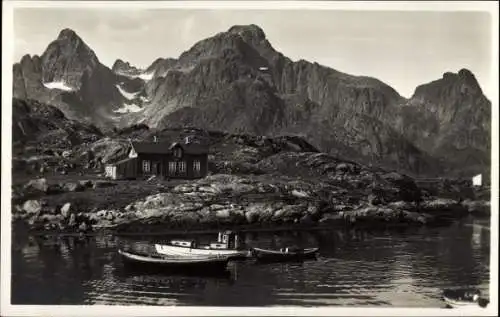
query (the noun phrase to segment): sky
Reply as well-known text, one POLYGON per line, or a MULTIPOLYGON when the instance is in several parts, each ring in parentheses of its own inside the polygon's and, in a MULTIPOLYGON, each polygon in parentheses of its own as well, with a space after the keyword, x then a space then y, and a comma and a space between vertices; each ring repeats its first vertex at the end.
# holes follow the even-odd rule
POLYGON ((14 60, 19 61, 24 54, 41 55, 51 41, 55 40, 62 28, 71 28, 93 49, 101 62, 110 67, 118 57, 136 66, 145 68, 159 57, 177 57, 198 41, 229 29, 232 25, 255 24, 262 28, 273 47, 293 60, 303 59, 321 64, 349 74, 375 77, 390 85, 405 97, 411 97, 417 86, 441 78, 444 72, 457 72, 463 68, 471 69, 487 97, 495 93, 491 57, 492 17, 486 12, 383 11, 295 10, 256 10, 148 9, 58 8, 16 8, 14 12, 14 60))

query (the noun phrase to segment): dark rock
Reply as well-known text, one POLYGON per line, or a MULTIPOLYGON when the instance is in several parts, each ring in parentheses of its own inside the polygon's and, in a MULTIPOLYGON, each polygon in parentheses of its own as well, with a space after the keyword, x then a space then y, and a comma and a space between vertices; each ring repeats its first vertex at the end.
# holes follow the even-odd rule
POLYGON ((93 186, 93 182, 90 180, 81 180, 80 182, 79 180, 79 185, 83 186, 85 188, 92 188, 93 186))
POLYGON ((67 182, 69 183, 64 183, 63 188, 64 191, 71 192, 75 192, 82 191, 85 189, 85 185, 84 185, 80 183, 72 182, 67 182))
POLYGON ((25 190, 36 190, 42 192, 47 193, 49 186, 46 179, 45 178, 42 178, 38 179, 30 180, 24 187, 25 190))
POLYGON ((71 215, 70 213, 70 217, 68 221, 68 227, 74 227, 76 224, 76 216, 73 212, 71 215))
POLYGON ((99 188, 103 188, 115 186, 117 185, 116 183, 107 181, 94 181, 92 187, 95 189, 99 188))
POLYGON ((84 222, 82 222, 78 227, 78 231, 83 232, 89 231, 87 230, 89 229, 86 223, 84 222))

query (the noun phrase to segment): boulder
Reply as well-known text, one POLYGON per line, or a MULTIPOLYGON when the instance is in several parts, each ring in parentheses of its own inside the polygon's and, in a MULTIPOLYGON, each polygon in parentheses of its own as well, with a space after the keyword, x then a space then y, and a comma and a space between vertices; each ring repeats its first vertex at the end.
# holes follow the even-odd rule
POLYGON ((70 227, 74 227, 76 224, 76 215, 73 213, 71 213, 71 214, 68 221, 68 226, 70 227))
POLYGON ((300 223, 305 224, 313 224, 315 222, 313 218, 310 214, 307 214, 303 216, 300 219, 300 223))
POLYGON ((64 192, 64 189, 58 184, 50 184, 46 192, 48 194, 56 194, 64 192))
POLYGON ((86 232, 88 229, 88 227, 86 223, 84 222, 83 222, 79 225, 78 230, 78 231, 82 232, 86 232))
POLYGON ((86 188, 81 183, 73 182, 67 182, 69 183, 64 183, 62 187, 64 191, 69 192, 73 192, 82 191, 86 188))
POLYGON ((60 212, 61 210, 61 215, 65 218, 66 218, 71 215, 69 214, 73 214, 76 212, 75 208, 72 204, 68 202, 62 206, 60 212))
POLYGON ((331 214, 326 214, 318 221, 321 223, 334 223, 345 220, 343 214, 335 213, 331 214))
POLYGON ((286 205, 281 208, 276 210, 272 218, 274 220, 278 220, 285 221, 293 219, 297 217, 300 217, 304 210, 304 207, 301 205, 286 205))
POLYGON ((371 194, 368 196, 368 200, 369 204, 373 205, 374 206, 379 205, 383 202, 382 201, 378 195, 371 194))
POLYGON ((218 209, 215 213, 215 214, 217 218, 222 220, 227 219, 230 217, 230 209, 218 209))
POLYGON ((436 198, 438 199, 429 200, 422 202, 421 205, 422 208, 428 210, 438 210, 449 209, 454 207, 458 205, 458 201, 452 199, 436 198))
POLYGON ((341 163, 336 166, 336 171, 341 172, 348 172, 350 169, 350 165, 349 165, 346 163, 341 163))
POLYGON ((292 190, 291 194, 296 197, 301 198, 306 198, 310 196, 309 194, 305 192, 300 190, 294 190, 296 189, 292 190))
POLYGON ((92 188, 93 186, 93 182, 90 180, 81 180, 80 182, 79 180, 79 185, 83 186, 85 188, 92 188))
POLYGON ((49 187, 49 186, 46 179, 45 178, 42 178, 38 179, 30 180, 24 187, 25 190, 34 189, 45 193, 48 191, 49 187))
POLYGON ((39 214, 42 209, 42 204, 37 200, 27 200, 23 205, 23 209, 26 213, 31 214, 39 214))
POLYGON ((67 158, 69 158, 72 154, 73 153, 69 150, 64 151, 62 153, 62 157, 67 158))

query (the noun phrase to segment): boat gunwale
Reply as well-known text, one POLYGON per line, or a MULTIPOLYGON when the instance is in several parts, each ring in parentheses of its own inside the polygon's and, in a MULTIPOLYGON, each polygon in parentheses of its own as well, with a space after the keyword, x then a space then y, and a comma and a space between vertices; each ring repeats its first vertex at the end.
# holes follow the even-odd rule
POLYGON ((118 253, 128 259, 138 262, 146 263, 167 264, 187 264, 220 263, 227 263, 229 259, 227 256, 213 255, 173 256, 163 256, 155 257, 138 254, 126 251, 119 249, 118 253))
POLYGON ((302 249, 301 252, 285 252, 277 250, 273 250, 258 248, 254 247, 256 248, 251 248, 256 251, 267 255, 271 255, 296 256, 300 256, 309 255, 315 253, 320 249, 318 248, 310 248, 302 249))
POLYGON ((187 246, 175 245, 167 243, 162 244, 158 243, 155 243, 155 249, 158 246, 163 247, 161 246, 166 246, 172 248, 188 249, 193 250, 198 250, 217 251, 230 251, 235 253, 242 253, 250 251, 247 249, 240 249, 220 248, 209 248, 211 247, 206 248, 194 247, 187 246))

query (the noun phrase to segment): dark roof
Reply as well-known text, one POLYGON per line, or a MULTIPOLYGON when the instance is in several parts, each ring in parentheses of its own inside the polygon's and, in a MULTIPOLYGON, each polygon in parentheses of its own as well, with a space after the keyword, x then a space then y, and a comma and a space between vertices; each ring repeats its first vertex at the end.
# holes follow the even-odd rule
POLYGON ((117 165, 122 164, 129 161, 135 160, 138 158, 127 158, 120 160, 113 163, 110 163, 110 165, 117 165))
POLYGON ((208 154, 208 145, 203 144, 194 142, 187 144, 180 142, 176 142, 172 143, 168 142, 132 142, 132 146, 138 154, 142 153, 151 154, 170 154, 173 147, 178 146, 182 148, 185 153, 195 155, 204 154, 208 154))
POLYGON ((171 153, 170 148, 171 143, 163 142, 132 142, 132 146, 137 153, 156 154, 167 154, 171 153))
POLYGON ((196 155, 203 154, 207 154, 208 152, 208 145, 203 144, 195 142, 192 142, 187 144, 179 142, 176 142, 171 145, 171 149, 172 148, 177 145, 181 147, 185 153, 190 154, 196 155))

